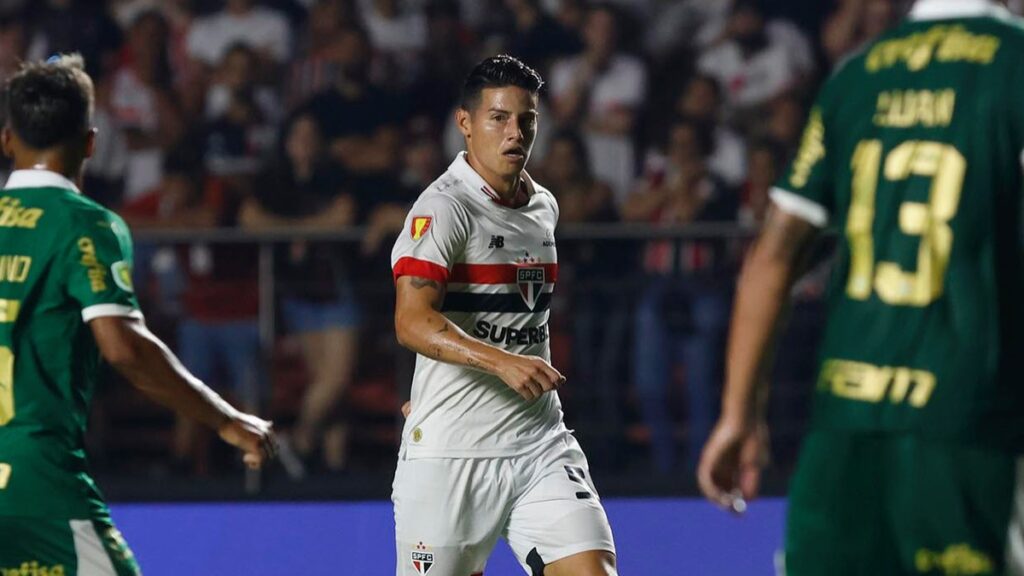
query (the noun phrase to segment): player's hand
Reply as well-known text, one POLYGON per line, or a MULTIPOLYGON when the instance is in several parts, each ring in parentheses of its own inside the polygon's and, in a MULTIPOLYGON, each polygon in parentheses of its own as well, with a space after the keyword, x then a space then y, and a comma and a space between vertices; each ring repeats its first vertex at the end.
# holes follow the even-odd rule
POLYGON ((746 502, 756 497, 758 493, 761 471, 769 461, 769 439, 767 424, 759 420, 752 423, 739 422, 723 419, 718 422, 704 448, 698 468, 698 483, 703 494, 712 502, 727 510, 740 514, 746 510, 746 502))
POLYGON ((277 452, 277 440, 272 428, 272 423, 249 414, 239 413, 222 425, 218 431, 219 436, 226 442, 238 448, 244 453, 243 460, 250 469, 259 469, 266 461, 275 457, 277 452))
POLYGON ((408 418, 411 412, 412 407, 411 406, 411 401, 406 401, 401 408, 401 412, 404 418, 408 418))
POLYGON ((510 354, 506 360, 498 367, 497 374, 507 385, 525 399, 531 401, 561 386, 566 380, 564 376, 543 359, 535 356, 525 356, 510 354))

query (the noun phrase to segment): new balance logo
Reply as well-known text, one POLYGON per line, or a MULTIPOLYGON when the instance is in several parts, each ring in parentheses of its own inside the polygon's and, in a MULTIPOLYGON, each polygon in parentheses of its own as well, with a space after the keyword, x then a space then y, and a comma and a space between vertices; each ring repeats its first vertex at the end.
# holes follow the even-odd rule
POLYGON ((504 248, 505 241, 504 236, 496 235, 492 235, 490 242, 488 246, 489 249, 500 248, 504 248))

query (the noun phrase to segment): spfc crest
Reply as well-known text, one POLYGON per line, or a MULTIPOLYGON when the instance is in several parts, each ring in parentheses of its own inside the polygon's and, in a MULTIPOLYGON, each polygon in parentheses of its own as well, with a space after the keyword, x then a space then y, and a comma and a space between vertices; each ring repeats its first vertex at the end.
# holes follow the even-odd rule
POLYGON ((434 556, 433 552, 427 551, 426 547, 420 544, 411 553, 411 561, 416 573, 422 576, 427 574, 434 564, 434 556))
POLYGON ((545 283, 545 269, 542 267, 521 267, 517 269, 517 284, 521 295, 530 310, 534 310, 545 283))

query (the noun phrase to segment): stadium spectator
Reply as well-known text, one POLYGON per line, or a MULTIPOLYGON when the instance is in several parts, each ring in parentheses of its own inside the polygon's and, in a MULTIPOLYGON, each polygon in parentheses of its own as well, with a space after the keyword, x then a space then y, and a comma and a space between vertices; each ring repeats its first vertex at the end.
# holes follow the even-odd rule
POLYGON ((550 144, 550 150, 542 160, 538 177, 554 194, 559 204, 560 211, 559 222, 564 224, 577 223, 611 222, 617 219, 616 209, 612 192, 609 186, 594 176, 590 169, 590 163, 586 146, 581 135, 576 132, 566 130, 555 133, 550 144))
POLYGON ((309 8, 306 24, 306 28, 299 36, 297 44, 299 55, 306 56, 316 54, 330 45, 335 34, 345 27, 358 24, 360 13, 356 4, 356 0, 314 0, 309 8))
MULTIPOLYGON (((149 260, 161 301, 181 296, 181 315, 178 327, 178 351, 181 358, 199 378, 233 394, 241 406, 259 407, 265 395, 257 318, 259 302, 255 262, 257 257, 254 248, 242 245, 194 243, 172 251, 157 251, 149 260)), ((225 180, 203 176, 198 159, 190 160, 196 145, 186 142, 168 157, 167 170, 159 186, 128 204, 121 211, 135 229, 155 228, 198 229, 235 226, 240 199, 225 180)), ((178 418, 172 448, 175 470, 208 472, 207 444, 194 423, 178 418)))
POLYGON ((754 132, 759 131, 782 146, 787 160, 795 153, 800 141, 803 126, 806 115, 806 110, 800 99, 791 93, 785 93, 772 101, 767 107, 767 115, 764 126, 754 132))
POLYGON ((826 22, 823 30, 821 43, 830 64, 837 65, 850 54, 873 40, 891 26, 897 22, 899 14, 893 0, 840 0, 836 8, 826 22))
POLYGON ((274 123, 276 111, 274 107, 272 94, 264 94, 262 103, 258 98, 261 94, 253 80, 253 72, 258 58, 256 53, 244 44, 236 44, 227 51, 219 69, 223 84, 214 88, 207 102, 207 121, 203 129, 203 147, 205 166, 212 175, 232 179, 235 187, 245 188, 249 179, 261 171, 273 145, 276 127, 274 123))
POLYGON ((302 107, 302 113, 312 114, 329 144, 330 155, 356 178, 378 176, 392 171, 398 166, 401 128, 404 115, 402 104, 388 92, 369 80, 369 63, 373 52, 366 32, 360 28, 350 27, 340 32, 336 38, 335 57, 338 67, 334 83, 314 96, 302 107))
POLYGON ((386 261, 389 255, 380 250, 389 248, 387 241, 403 229, 409 206, 414 202, 418 194, 435 180, 438 173, 443 173, 446 159, 442 156, 441 147, 430 126, 410 128, 405 139, 405 149, 403 155, 403 165, 399 182, 392 188, 395 192, 389 194, 384 190, 373 198, 361 198, 360 209, 367 228, 362 244, 362 255, 367 258, 373 258, 379 262, 386 261))
POLYGON ((719 178, 732 187, 742 183, 746 173, 745 143, 741 135, 722 122, 721 105, 722 90, 713 77, 697 73, 689 81, 676 103, 676 112, 701 122, 713 128, 713 148, 708 160, 708 168, 719 178))
POLYGON ((795 26, 784 21, 775 20, 768 22, 758 0, 736 0, 734 4, 721 40, 703 52, 698 59, 698 67, 701 72, 715 78, 722 87, 730 112, 749 112, 789 89, 800 86, 813 70, 813 53, 810 45, 795 26))
POLYGON ((506 44, 506 52, 520 59, 544 75, 554 58, 564 56, 578 52, 582 47, 576 34, 568 30, 558 21, 543 11, 540 0, 505 0, 505 6, 512 14, 513 28, 506 44))
POLYGON ((618 50, 618 12, 608 5, 596 5, 588 10, 583 35, 585 50, 578 56, 557 61, 552 69, 551 90, 555 118, 560 126, 579 125, 583 132, 591 155, 591 169, 596 176, 611 186, 619 204, 625 199, 633 182, 636 166, 633 132, 638 108, 646 97, 646 69, 638 58, 623 53, 618 50))
POLYGON ((208 67, 215 67, 221 63, 231 47, 241 43, 255 50, 260 59, 261 68, 273 69, 274 65, 283 63, 289 58, 291 49, 291 33, 287 19, 281 14, 271 9, 256 5, 256 0, 226 0, 224 9, 212 15, 198 19, 193 22, 187 38, 187 49, 191 57, 208 67))
MULTIPOLYGON (((624 269, 621 257, 625 251, 619 243, 598 241, 578 242, 559 242, 560 276, 556 297, 563 305, 554 307, 552 329, 571 342, 571 367, 575 380, 586 384, 573 392, 571 402, 592 414, 601 424, 603 438, 610 438, 621 432, 622 421, 620 380, 615 370, 621 346, 627 338, 630 295, 627 291, 603 289, 602 281, 624 269)), ((609 186, 593 175, 584 139, 578 132, 563 130, 553 136, 548 153, 543 158, 536 177, 556 196, 560 208, 559 225, 615 222, 618 218, 613 194, 609 186)), ((605 441, 592 453, 595 458, 607 461, 611 446, 605 441)), ((589 426, 587 422, 580 422, 581 431, 589 426)))
POLYGON ((28 38, 25 27, 17 18, 8 16, 0 18, 0 82, 5 81, 11 75, 16 72, 24 59, 27 48, 28 38))
MULTIPOLYGON (((723 274, 730 266, 723 246, 713 240, 699 241, 650 241, 644 251, 643 267, 646 275, 634 318, 635 341, 633 381, 637 389, 642 416, 650 431, 654 467, 660 473, 670 473, 676 464, 674 431, 668 399, 674 366, 681 361, 685 375, 685 394, 687 410, 687 459, 691 468, 695 465, 704 441, 710 432, 713 422, 721 358, 721 344, 727 327, 729 274, 723 274)), ((664 156, 651 156, 638 188, 621 209, 625 220, 666 226, 677 226, 704 221, 733 221, 736 216, 736 200, 709 173, 705 159, 712 149, 711 135, 703 124, 685 118, 672 123, 664 156)))
MULTIPOLYGON (((341 402, 353 376, 358 347, 359 309, 355 300, 350 264, 336 245, 296 241, 281 247, 275 278, 286 329, 298 336, 304 362, 310 378, 291 437, 295 450, 307 461, 321 447, 322 464, 330 471, 340 471, 347 465, 348 425, 341 419, 341 402)), ((313 116, 297 116, 288 124, 279 158, 257 186, 257 196, 244 202, 239 223, 248 228, 283 227, 299 230, 337 230, 354 224, 356 215, 354 198, 345 190, 345 172, 328 157, 325 144, 313 116)))
POLYGON ((419 68, 421 55, 428 42, 428 30, 427 19, 423 11, 408 3, 402 4, 397 0, 362 0, 361 4, 364 24, 374 48, 383 66, 380 77, 387 80, 387 84, 397 86, 407 86, 415 76, 419 68))
POLYGON ((194 18, 191 0, 129 0, 115 4, 112 8, 112 14, 124 30, 129 30, 133 22, 144 12, 158 11, 166 22, 168 36, 166 49, 171 73, 173 77, 170 83, 175 89, 179 98, 179 106, 189 119, 199 117, 205 95, 205 79, 201 65, 192 61, 188 54, 187 45, 188 33, 194 18))
POLYGON ((740 191, 740 204, 738 219, 740 223, 753 226, 763 223, 770 203, 769 192, 779 178, 786 160, 786 148, 778 142, 768 139, 762 139, 754 142, 750 145, 747 163, 749 167, 747 179, 743 184, 740 191))
POLYGON ((705 48, 714 42, 720 35, 730 11, 730 2, 721 0, 683 0, 665 3, 652 21, 644 42, 646 50, 656 58, 663 59, 679 53, 681 50, 700 49, 705 48))
POLYGON ((288 108, 293 109, 306 101, 313 95, 329 87, 339 72, 338 53, 342 46, 342 32, 347 28, 357 24, 358 13, 353 0, 319 0, 310 8, 306 28, 300 37, 298 54, 290 61, 285 91, 288 108))
POLYGON ((116 65, 117 52, 122 42, 122 34, 117 24, 103 9, 99 9, 90 2, 71 0, 42 0, 26 4, 27 14, 21 15, 33 30, 26 56, 28 60, 45 60, 54 54, 77 52, 83 56, 87 73, 94 78, 102 78, 111 72, 116 65))
POLYGON ((257 84, 257 58, 255 52, 243 44, 238 44, 229 49, 220 65, 206 94, 204 115, 207 120, 215 120, 226 113, 234 101, 251 99, 257 108, 263 121, 269 125, 277 126, 282 119, 281 105, 276 91, 268 86, 257 84))
POLYGON ((114 73, 110 90, 110 110, 127 150, 124 168, 123 200, 129 202, 156 186, 162 179, 161 171, 164 152, 176 144, 182 136, 185 126, 177 98, 170 83, 171 76, 167 50, 168 25, 159 11, 146 11, 138 15, 129 30, 128 40, 122 53, 121 64, 114 73))
MULTIPOLYGON (((418 78, 410 92, 417 96, 412 114, 427 116, 434 125, 448 126, 453 104, 457 101, 462 79, 472 67, 473 53, 476 49, 476 36, 460 17, 458 4, 451 0, 440 0, 429 4, 426 11, 428 26, 428 40, 422 60, 430 65, 421 67, 418 78)), ((461 151, 461 138, 457 138, 457 145, 461 151)))

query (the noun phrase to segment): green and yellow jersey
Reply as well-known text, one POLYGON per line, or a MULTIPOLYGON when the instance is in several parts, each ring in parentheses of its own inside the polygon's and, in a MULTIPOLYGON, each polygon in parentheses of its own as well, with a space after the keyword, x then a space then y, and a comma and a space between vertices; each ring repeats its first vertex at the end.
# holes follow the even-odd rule
POLYGON ((1024 135, 1024 28, 1003 10, 974 1, 962 4, 972 17, 931 15, 907 20, 845 63, 827 82, 813 107, 800 150, 772 196, 778 207, 821 227, 833 225, 841 237, 828 303, 829 312, 815 397, 813 428, 818 430, 908 431, 934 438, 1024 448, 1024 267, 1022 263, 1022 158, 1024 135))
POLYGON ((141 316, 131 285, 132 249, 128 228, 121 218, 81 195, 72 183, 58 174, 41 170, 15 171, 0 194, 0 517, 89 518, 107 514, 104 503, 88 473, 83 438, 101 357, 87 322, 101 316, 141 316))

